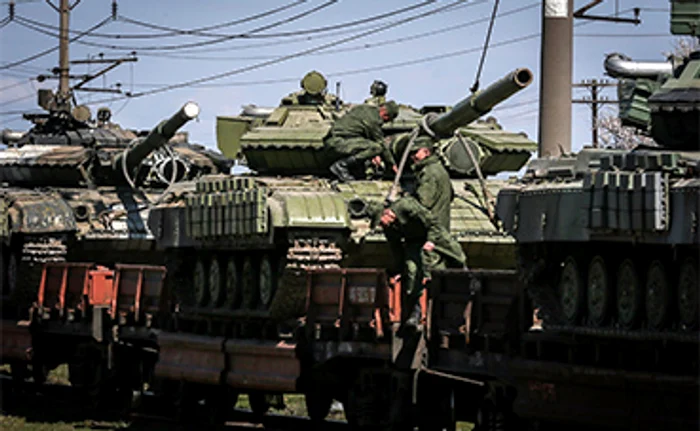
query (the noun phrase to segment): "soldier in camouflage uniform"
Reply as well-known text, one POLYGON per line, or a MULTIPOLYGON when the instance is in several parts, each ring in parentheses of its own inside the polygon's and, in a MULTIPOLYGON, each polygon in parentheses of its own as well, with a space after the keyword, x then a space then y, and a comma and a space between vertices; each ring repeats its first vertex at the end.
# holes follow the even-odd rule
POLYGON ((326 146, 333 155, 337 161, 330 166, 330 170, 341 181, 345 182, 355 179, 350 173, 357 164, 363 166, 366 161, 374 159, 379 155, 384 162, 386 167, 396 171, 396 165, 392 154, 388 147, 384 145, 383 139, 382 124, 392 120, 398 115, 398 105, 391 100, 378 107, 365 104, 354 107, 346 114, 335 122, 326 141, 326 146))
POLYGON ((410 155, 413 162, 412 168, 415 174, 417 183, 414 195, 419 202, 430 211, 437 220, 439 224, 449 231, 450 227, 450 208, 454 193, 448 173, 437 155, 433 153, 434 141, 429 137, 423 136, 416 139, 413 144, 410 155))
POLYGON ((449 233, 433 216, 430 212, 414 198, 409 195, 396 200, 389 208, 384 209, 379 220, 390 245, 394 262, 393 272, 401 275, 401 280, 404 297, 404 309, 406 313, 404 320, 406 326, 417 326, 420 319, 420 305, 419 300, 425 285, 431 277, 431 270, 453 267, 461 268, 466 264, 466 258, 458 242, 453 239, 449 233))

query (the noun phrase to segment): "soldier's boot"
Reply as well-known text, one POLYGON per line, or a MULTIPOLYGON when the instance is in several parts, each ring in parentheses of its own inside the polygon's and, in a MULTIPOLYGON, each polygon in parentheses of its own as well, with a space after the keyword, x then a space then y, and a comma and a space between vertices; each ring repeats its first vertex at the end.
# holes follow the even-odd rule
POLYGON ((356 158, 353 156, 351 156, 346 158, 338 160, 330 166, 330 171, 337 177, 339 181, 343 182, 347 182, 355 179, 350 173, 349 168, 357 162, 356 158))
POLYGON ((422 318, 420 300, 415 300, 413 305, 404 324, 407 328, 417 329, 420 324, 421 316, 422 318))

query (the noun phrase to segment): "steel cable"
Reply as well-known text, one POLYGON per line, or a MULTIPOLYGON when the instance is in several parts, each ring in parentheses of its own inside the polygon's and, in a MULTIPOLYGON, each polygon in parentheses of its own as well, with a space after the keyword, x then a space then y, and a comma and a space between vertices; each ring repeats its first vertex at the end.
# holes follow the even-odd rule
MULTIPOLYGON (((0 70, 8 69, 22 64, 27 63, 56 51, 60 48, 56 46, 20 60, 7 64, 1 65, 0 70)), ((103 26, 111 21, 111 17, 108 17, 103 20, 89 29, 74 37, 69 40, 69 44, 77 40, 90 32, 95 30, 103 26)))

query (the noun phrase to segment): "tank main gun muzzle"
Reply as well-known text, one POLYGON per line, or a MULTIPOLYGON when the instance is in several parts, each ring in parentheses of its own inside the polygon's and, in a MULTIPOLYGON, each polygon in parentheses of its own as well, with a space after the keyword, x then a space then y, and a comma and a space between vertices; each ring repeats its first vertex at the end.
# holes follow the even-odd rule
POLYGON ((496 82, 458 102, 451 110, 443 114, 426 118, 426 123, 429 129, 439 138, 451 137, 455 130, 465 126, 486 114, 495 106, 532 83, 533 75, 528 68, 521 68, 515 70, 496 82))
POLYGON ((163 121, 157 126, 151 130, 148 136, 118 156, 115 160, 114 165, 115 169, 121 169, 125 162, 127 171, 131 172, 139 166, 143 160, 153 152, 167 144, 168 142, 182 126, 199 115, 200 109, 196 103, 192 102, 187 102, 177 113, 168 119, 163 121))

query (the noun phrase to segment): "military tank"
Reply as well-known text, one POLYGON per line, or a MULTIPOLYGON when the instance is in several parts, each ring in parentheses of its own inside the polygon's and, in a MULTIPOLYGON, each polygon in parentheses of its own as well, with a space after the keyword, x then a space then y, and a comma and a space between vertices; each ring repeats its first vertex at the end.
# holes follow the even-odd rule
MULTIPOLYGON (((242 115, 217 117, 218 146, 227 157, 243 159, 252 172, 244 175, 217 175, 178 185, 150 214, 149 221, 159 244, 170 257, 169 277, 175 280, 180 322, 205 316, 224 320, 234 316, 269 316, 282 320, 300 312, 298 299, 305 296, 304 278, 298 276, 304 268, 336 266, 349 267, 387 267, 391 255, 382 233, 373 229, 361 209, 351 208, 350 202, 358 199, 383 202, 392 190, 392 175, 379 171, 369 171, 366 179, 340 183, 334 180, 328 168, 332 161, 323 146, 333 122, 353 106, 326 92, 327 82, 319 72, 312 71, 301 80, 302 89, 283 98, 279 106, 272 108, 245 106, 242 115)), ((486 175, 519 170, 537 146, 523 135, 503 130, 493 119, 476 121, 498 103, 530 84, 533 74, 527 69, 518 69, 482 91, 464 99, 452 108, 445 106, 426 106, 418 110, 402 104, 397 118, 383 127, 387 143, 399 158, 413 135, 431 132, 438 137, 437 150, 452 175, 457 196, 452 205, 452 231, 466 250, 471 266, 492 267, 515 267, 514 239, 501 230, 493 217, 490 199, 505 184, 505 180, 483 179, 486 175)), ((368 103, 376 103, 384 97, 386 85, 376 85, 368 103)), ((411 173, 406 169, 401 185, 404 192, 411 193, 411 173)))
POLYGON ((164 191, 180 181, 191 180, 203 175, 229 171, 232 163, 217 153, 187 142, 187 135, 176 131, 199 114, 199 106, 189 101, 174 115, 149 132, 127 130, 110 121, 110 111, 105 108, 100 109, 94 121, 86 105, 70 109, 70 105, 60 104, 50 90, 39 90, 39 104, 48 112, 24 115, 34 125, 27 133, 3 131, 3 141, 8 147, 0 151, 0 284, 3 296, 3 319, 21 318, 28 309, 38 286, 42 263, 59 261, 142 262, 160 263, 163 259, 155 251, 153 238, 147 227, 147 217, 150 206, 156 203, 164 191))
MULTIPOLYGON (((620 108, 623 123, 637 127, 641 133, 653 138, 654 146, 639 146, 631 150, 586 148, 574 155, 532 160, 522 180, 501 190, 498 197, 497 212, 505 227, 518 241, 520 266, 528 283, 530 296, 544 318, 544 328, 578 337, 580 343, 587 336, 601 337, 618 346, 620 355, 630 359, 620 366, 643 366, 656 369, 665 363, 669 372, 697 375, 698 309, 698 267, 700 236, 697 219, 700 214, 700 140, 698 135, 700 112, 700 52, 695 51, 679 64, 664 62, 635 62, 617 53, 606 58, 606 69, 610 75, 622 78, 620 108)), ((672 1, 671 34, 697 36, 700 22, 700 3, 696 1, 672 1)))

